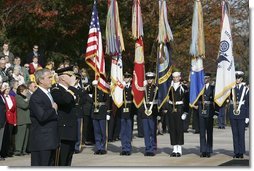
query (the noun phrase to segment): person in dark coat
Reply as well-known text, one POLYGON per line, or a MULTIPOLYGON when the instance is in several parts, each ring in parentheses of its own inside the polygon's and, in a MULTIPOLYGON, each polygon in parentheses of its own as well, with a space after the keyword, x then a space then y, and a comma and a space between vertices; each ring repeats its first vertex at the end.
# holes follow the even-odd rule
POLYGON ((58 107, 58 113, 59 117, 58 122, 58 126, 60 137, 60 147, 59 166, 70 166, 72 161, 72 159, 75 149, 75 144, 77 140, 77 117, 75 113, 75 103, 76 105, 78 99, 75 95, 74 93, 76 88, 74 86, 76 79, 75 75, 74 75, 72 67, 71 66, 69 67, 63 68, 55 71, 58 75, 59 80, 58 81, 51 89, 51 93, 54 101, 57 103, 58 107))
POLYGON ((132 75, 127 72, 124 75, 125 86, 124 89, 124 103, 122 107, 120 108, 121 110, 120 116, 121 120, 121 129, 120 133, 122 150, 120 154, 121 155, 131 155, 132 145, 131 146, 132 137, 132 133, 133 111, 134 107, 133 98, 131 90, 132 90, 131 83, 131 81, 132 75))
POLYGON ((109 100, 108 95, 101 90, 97 87, 98 83, 97 79, 96 81, 95 79, 92 83, 95 89, 94 95, 93 96, 95 101, 94 102, 94 110, 92 114, 94 131, 95 141, 95 147, 96 149, 94 153, 96 155, 100 154, 103 155, 107 153, 107 128, 108 130, 106 121, 110 119, 109 110, 109 100))
POLYGON ((190 104, 184 104, 185 100, 184 98, 186 97, 185 94, 184 89, 180 81, 181 79, 181 73, 179 72, 175 72, 172 74, 173 78, 173 79, 169 93, 169 104, 167 112, 167 121, 170 135, 171 145, 173 146, 173 150, 170 156, 173 157, 181 157, 182 153, 182 146, 184 143, 184 120, 186 119, 187 115, 186 111, 183 110, 187 109, 185 106, 190 104))
MULTIPOLYGON (((1 150, 2 152, 1 147, 2 149, 2 143, 4 132, 4 130, 6 122, 6 110, 5 103, 6 103, 4 98, 1 92, 0 95, 0 161, 5 160, 1 153, 2 153, 1 150)), ((0 75, 0 89, 1 91, 2 83, 2 78, 0 75)))
POLYGON ((245 124, 249 124, 249 88, 242 82, 244 73, 241 71, 236 71, 236 84, 234 88, 232 90, 230 98, 229 115, 230 121, 233 137, 233 142, 234 154, 233 158, 244 158, 245 148, 245 124))
POLYGON ((52 75, 50 70, 46 69, 43 69, 36 72, 35 75, 36 81, 39 86, 35 92, 31 96, 29 103, 31 124, 30 135, 29 141, 30 141, 29 149, 31 152, 31 166, 50 166, 54 165, 55 157, 56 150, 59 144, 59 137, 57 125, 57 121, 58 117, 57 110, 58 109, 57 105, 53 100, 50 94, 49 90, 51 86, 52 79, 52 75))
POLYGON ((43 67, 45 67, 45 62, 47 61, 43 58, 45 58, 43 54, 39 51, 39 47, 38 45, 34 45, 33 47, 33 51, 29 53, 28 54, 26 59, 26 63, 28 63, 28 64, 32 62, 33 62, 33 58, 34 56, 38 57, 38 63, 43 67))
POLYGON ((211 74, 206 72, 205 77, 205 83, 204 92, 199 99, 198 104, 199 119, 200 131, 200 157, 210 157, 213 152, 213 125, 215 112, 214 105, 214 91, 215 87, 214 86, 210 84, 210 80, 211 74))
POLYGON ((84 113, 83 130, 83 143, 86 145, 92 145, 95 143, 94 136, 93 119, 92 120, 93 106, 93 97, 92 99, 93 91, 94 91, 92 86, 89 84, 85 84, 84 86, 84 90, 86 91, 82 92, 85 94, 83 96, 84 100, 83 109, 84 113))

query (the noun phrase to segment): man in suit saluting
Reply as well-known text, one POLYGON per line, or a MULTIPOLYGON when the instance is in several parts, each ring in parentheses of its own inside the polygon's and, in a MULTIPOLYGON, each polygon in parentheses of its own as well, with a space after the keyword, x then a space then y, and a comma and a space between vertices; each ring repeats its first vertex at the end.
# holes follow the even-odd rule
POLYGON ((51 86, 52 79, 52 75, 50 70, 46 69, 43 69, 36 71, 35 76, 36 81, 39 86, 37 90, 31 96, 29 105, 30 109, 31 126, 30 135, 30 140, 31 162, 31 166, 50 166, 54 165, 55 153, 57 147, 59 143, 59 138, 57 125, 58 121, 57 108, 58 110, 57 104, 54 102, 49 90, 51 86))

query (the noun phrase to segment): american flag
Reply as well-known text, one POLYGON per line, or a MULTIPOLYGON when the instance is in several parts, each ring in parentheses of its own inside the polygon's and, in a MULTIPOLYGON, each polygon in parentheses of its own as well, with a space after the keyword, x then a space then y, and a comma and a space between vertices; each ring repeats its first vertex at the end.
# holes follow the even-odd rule
POLYGON ((85 58, 86 62, 95 72, 95 79, 98 80, 98 88, 106 93, 108 93, 109 86, 106 81, 105 65, 104 54, 102 46, 102 40, 100 27, 98 13, 96 5, 96 0, 94 2, 94 3, 91 21, 90 24, 90 28, 88 37, 86 53, 85 58))

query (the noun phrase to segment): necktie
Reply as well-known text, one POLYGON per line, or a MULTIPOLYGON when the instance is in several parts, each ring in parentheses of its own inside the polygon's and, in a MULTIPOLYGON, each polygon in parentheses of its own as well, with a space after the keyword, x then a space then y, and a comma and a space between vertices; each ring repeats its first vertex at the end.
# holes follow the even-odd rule
POLYGON ((47 94, 50 99, 51 103, 54 103, 53 97, 51 96, 50 92, 47 92, 47 94))

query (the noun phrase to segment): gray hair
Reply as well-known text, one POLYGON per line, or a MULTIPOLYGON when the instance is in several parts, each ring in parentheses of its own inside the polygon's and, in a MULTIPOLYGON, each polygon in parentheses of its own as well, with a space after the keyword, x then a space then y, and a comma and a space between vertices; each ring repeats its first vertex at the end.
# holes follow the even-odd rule
POLYGON ((49 69, 45 68, 38 70, 35 72, 35 80, 38 85, 40 84, 40 80, 44 78, 45 74, 45 73, 50 72, 51 72, 49 69))

